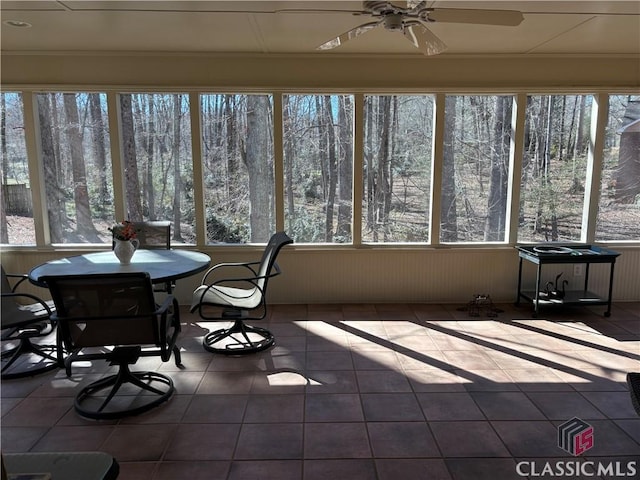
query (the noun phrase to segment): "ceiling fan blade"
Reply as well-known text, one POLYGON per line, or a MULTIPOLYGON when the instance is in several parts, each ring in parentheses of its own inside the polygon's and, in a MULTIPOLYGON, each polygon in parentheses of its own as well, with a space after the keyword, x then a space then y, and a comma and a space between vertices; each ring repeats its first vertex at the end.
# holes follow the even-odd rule
POLYGON ((376 21, 363 24, 352 29, 324 43, 316 48, 318 50, 327 50, 335 48, 360 35, 374 28, 379 25, 382 21, 376 21))
POLYGON ((435 22, 452 23, 484 24, 489 25, 516 26, 520 24, 524 18, 522 12, 513 10, 494 10, 472 9, 460 9, 436 8, 428 13, 428 19, 435 22))
POLYGON ((447 48, 446 44, 440 40, 437 36, 419 22, 416 22, 404 27, 403 32, 406 38, 425 55, 430 56, 439 54, 446 50, 447 48))

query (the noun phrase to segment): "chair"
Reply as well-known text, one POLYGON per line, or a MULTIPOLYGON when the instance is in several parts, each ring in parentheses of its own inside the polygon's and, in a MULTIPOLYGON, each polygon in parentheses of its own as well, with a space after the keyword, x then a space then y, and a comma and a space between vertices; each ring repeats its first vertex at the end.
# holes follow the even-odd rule
MULTIPOLYGON (((135 222, 131 222, 136 233, 136 237, 139 242, 139 248, 146 249, 170 249, 171 247, 170 243, 171 239, 170 235, 171 225, 169 221, 139 221, 135 222)), ((115 242, 112 242, 112 249, 115 245, 115 242)))
POLYGON ((639 417, 640 415, 640 372, 628 372, 626 378, 632 405, 639 417))
POLYGON ((71 367, 74 362, 98 359, 103 359, 118 367, 117 373, 96 381, 81 389, 75 399, 75 409, 82 416, 94 419, 113 419, 144 412, 168 400, 175 391, 172 379, 165 375, 150 371, 131 371, 129 365, 135 364, 140 357, 158 356, 166 363, 174 353, 176 365, 181 366, 179 349, 176 345, 176 340, 181 328, 177 301, 169 295, 161 307, 156 307, 150 275, 144 272, 131 273, 53 276, 43 278, 49 287, 56 307, 54 318, 58 321, 59 334, 68 352, 65 364, 67 375, 71 377, 71 367), (127 384, 126 392, 122 395, 117 395, 120 389, 127 384), (131 386, 139 388, 133 390, 141 395, 131 395, 131 386))
MULTIPOLYGON (((138 248, 147 250, 158 249, 171 249, 171 223, 168 221, 138 221, 132 223, 136 234, 136 238, 139 243, 138 248)), ((155 292, 165 292, 171 294, 176 284, 167 281, 164 285, 155 287, 155 292)), ((112 244, 112 250, 115 246, 115 240, 112 244)))
POLYGON ((169 221, 144 221, 140 222, 133 222, 133 226, 137 233, 137 239, 140 241, 139 248, 146 249, 170 249, 171 233, 171 225, 169 221))
POLYGON ((46 336, 52 333, 55 327, 51 319, 53 307, 51 302, 47 302, 33 294, 17 292, 18 286, 27 279, 26 275, 7 274, 3 266, 1 272, 1 315, 0 319, 2 332, 1 339, 3 345, 18 343, 14 346, 9 348, 1 353, 2 360, 1 379, 8 379, 18 378, 46 372, 62 366, 62 354, 56 345, 44 345, 31 341, 33 339, 46 336), (12 287, 8 278, 16 278, 20 279, 12 287), (34 362, 28 361, 35 358, 39 361, 34 362))
POLYGON ((206 350, 218 353, 235 355, 256 352, 269 348, 274 342, 274 336, 267 329, 246 325, 244 320, 259 320, 264 318, 267 312, 266 299, 267 286, 269 279, 281 273, 276 261, 276 257, 283 246, 294 243, 285 232, 278 232, 271 237, 259 262, 235 263, 221 263, 209 269, 205 274, 201 284, 193 293, 191 312, 197 311, 203 320, 225 320, 234 322, 230 328, 224 328, 208 333, 203 340, 203 345, 206 350), (208 306, 221 307, 223 312, 215 309, 209 314, 208 306), (234 272, 234 277, 226 276, 227 272, 234 272))

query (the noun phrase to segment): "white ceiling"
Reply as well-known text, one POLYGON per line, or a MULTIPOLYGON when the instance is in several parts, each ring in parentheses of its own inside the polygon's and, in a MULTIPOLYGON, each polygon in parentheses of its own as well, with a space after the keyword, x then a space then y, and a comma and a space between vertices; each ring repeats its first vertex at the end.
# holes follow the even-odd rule
MULTIPOLYGON (((203 52, 331 55, 336 54, 421 54, 399 33, 377 28, 331 51, 316 51, 318 45, 370 19, 353 13, 362 10, 362 1, 177 1, 1 1, 0 5, 1 25, 1 48, 3 52, 102 51, 203 52), (6 25, 9 20, 27 22, 32 27, 22 28, 6 25)), ((525 19, 518 27, 506 27, 435 22, 429 25, 430 30, 449 46, 444 55, 514 54, 640 54, 640 1, 428 1, 428 7, 520 10, 525 19)))

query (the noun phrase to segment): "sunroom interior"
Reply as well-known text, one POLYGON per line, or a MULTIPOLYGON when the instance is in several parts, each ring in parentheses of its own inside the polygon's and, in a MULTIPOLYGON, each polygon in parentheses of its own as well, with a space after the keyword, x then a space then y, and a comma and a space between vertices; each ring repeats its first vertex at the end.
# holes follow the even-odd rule
MULTIPOLYGON (((593 478, 637 475, 640 425, 625 378, 640 369, 640 3, 636 1, 187 1, 1 0, 2 174, 1 261, 6 272, 25 273, 49 260, 111 251, 111 228, 122 221, 171 221, 171 255, 208 254, 212 263, 258 260, 271 234, 283 230, 294 239, 276 258, 283 274, 269 281, 267 317, 258 323, 274 334, 275 345, 245 356, 229 356, 203 349, 203 339, 220 325, 187 310, 200 275, 177 279, 173 292, 180 304, 182 330, 177 341, 184 368, 147 357, 134 366, 165 374, 177 384, 171 400, 144 414, 115 420, 88 420, 73 409, 78 390, 112 372, 106 361, 76 362, 72 376, 57 368, 32 377, 2 380, 2 454, 11 462, 25 453, 32 469, 36 452, 68 460, 73 452, 97 452, 120 463, 120 480, 289 478, 294 479, 431 479, 528 478, 569 475, 593 478), (521 247, 549 244, 616 251, 611 316, 604 316, 606 305, 550 308, 536 318, 526 301, 517 306, 521 247), (558 442, 558 434, 577 422, 590 428, 581 454, 558 442), (492 299, 474 316, 472 299, 492 299)), ((545 265, 542 281, 580 289, 586 279, 584 264, 545 265)), ((588 289, 606 297, 612 264, 590 265, 588 289)), ((536 266, 526 261, 521 270, 525 289, 536 285, 536 266)), ((45 297, 47 290, 28 284, 26 289, 45 297)))

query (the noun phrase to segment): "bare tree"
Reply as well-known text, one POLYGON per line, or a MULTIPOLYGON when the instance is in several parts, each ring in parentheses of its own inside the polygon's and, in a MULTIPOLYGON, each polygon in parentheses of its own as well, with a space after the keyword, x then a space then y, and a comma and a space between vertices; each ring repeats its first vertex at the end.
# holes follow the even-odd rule
POLYGON ((76 232, 91 241, 96 243, 100 242, 97 232, 93 223, 89 201, 89 196, 84 156, 82 145, 82 139, 79 126, 79 117, 75 93, 63 93, 65 115, 67 122, 65 131, 69 146, 72 167, 73 187, 73 191, 76 214, 76 232))
POLYGON ((351 240, 352 194, 353 170, 353 145, 351 139, 351 130, 347 128, 351 123, 351 96, 340 96, 338 116, 338 123, 340 127, 339 134, 339 147, 340 149, 338 170, 339 182, 338 218, 336 235, 338 241, 347 241, 351 240))
POLYGON ((337 173, 336 140, 333 118, 333 112, 330 95, 325 95, 323 98, 322 112, 324 117, 322 122, 326 137, 325 137, 327 168, 328 177, 327 192, 325 202, 326 221, 325 226, 325 242, 332 242, 334 232, 333 228, 334 218, 334 211, 336 195, 338 171, 337 173))
POLYGON ((506 221, 506 207, 508 180, 508 169, 504 159, 508 157, 507 153, 510 149, 512 105, 511 97, 499 95, 496 100, 496 113, 493 128, 494 132, 493 139, 493 146, 490 159, 490 181, 487 210, 487 215, 484 232, 484 241, 497 241, 504 240, 506 221))
POLYGON ((127 204, 129 219, 133 221, 143 221, 143 216, 142 207, 140 197, 140 188, 138 172, 135 136, 131 94, 120 94, 122 130, 122 145, 126 187, 127 204))
POLYGON ((445 106, 444 153, 442 179, 441 218, 441 240, 445 242, 454 242, 458 240, 457 212, 456 189, 456 178, 454 138, 457 102, 457 97, 453 95, 447 95, 445 98, 445 106))
POLYGON ((248 95, 247 100, 247 135, 244 161, 247 168, 249 179, 249 194, 251 209, 250 216, 251 242, 262 242, 270 236, 270 220, 269 215, 265 215, 262 206, 270 204, 271 188, 269 171, 269 144, 268 133, 264 126, 269 123, 269 101, 266 95, 248 95))
POLYGON ((173 235, 173 239, 177 241, 183 241, 181 233, 181 203, 182 187, 180 161, 181 127, 181 109, 182 95, 173 95, 173 131, 172 154, 174 165, 174 185, 173 208, 173 218, 174 224, 173 235))
POLYGON ((105 128, 100 101, 100 94, 96 93, 92 93, 88 95, 89 99, 89 107, 92 123, 91 134, 97 172, 98 174, 98 199, 97 204, 102 213, 104 213, 104 206, 111 202, 107 180, 107 172, 106 149, 104 134, 105 128))
POLYGON ((38 115, 44 172, 46 186, 46 200, 47 204, 51 239, 52 243, 62 243, 64 239, 64 228, 67 223, 67 218, 65 213, 64 192, 59 177, 61 170, 56 154, 52 121, 52 113, 51 102, 55 103, 55 94, 45 94, 37 95, 38 109, 38 115))
POLYGON ((0 95, 0 115, 0 144, 2 157, 0 191, 0 243, 8 244, 8 232, 5 208, 5 187, 7 183, 8 157, 6 134, 6 101, 4 95, 0 95))

